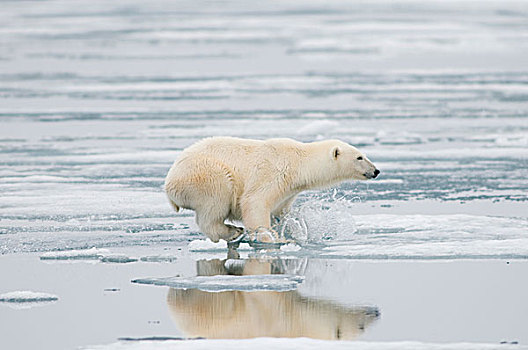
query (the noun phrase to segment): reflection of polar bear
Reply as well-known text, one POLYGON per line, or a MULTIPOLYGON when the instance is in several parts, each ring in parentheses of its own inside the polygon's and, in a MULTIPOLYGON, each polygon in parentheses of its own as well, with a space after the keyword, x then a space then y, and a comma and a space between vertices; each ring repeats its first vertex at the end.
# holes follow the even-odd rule
POLYGON ((206 292, 194 289, 180 290, 170 288, 168 296, 168 304, 173 318, 181 330, 189 337, 223 338, 284 337, 305 337, 321 339, 344 339, 351 340, 363 333, 364 329, 378 317, 378 311, 373 308, 345 308, 328 301, 305 298, 294 291, 286 292, 245 292, 239 291, 217 292, 206 292))
MULTIPOLYGON (((168 304, 172 317, 186 336, 195 337, 218 338, 286 337, 307 337, 321 339, 353 339, 362 334, 365 328, 379 317, 377 308, 359 307, 344 307, 328 301, 303 297, 297 291, 283 292, 244 292, 240 291, 218 292, 206 292, 194 289, 180 290, 170 288, 168 296, 168 304)), ((245 265, 240 273, 246 274, 250 273, 265 274, 273 270, 273 263, 250 260, 245 265)), ((217 260, 208 262, 206 266, 200 266, 207 273, 221 272, 224 262, 217 260)))
POLYGON ((365 180, 375 177, 380 173, 371 162, 355 148, 341 141, 333 140, 309 143, 303 143, 288 139, 272 139, 264 141, 226 137, 216 137, 203 140, 184 150, 168 172, 165 183, 165 189, 173 207, 177 210, 181 207, 195 210, 197 223, 202 231, 213 241, 234 239, 243 232, 240 228, 225 224, 225 220, 242 220, 247 230, 259 232, 258 239, 265 240, 273 239, 266 232, 271 232, 270 219, 271 214, 278 216, 288 212, 297 194, 304 190, 327 186, 351 179, 365 180))

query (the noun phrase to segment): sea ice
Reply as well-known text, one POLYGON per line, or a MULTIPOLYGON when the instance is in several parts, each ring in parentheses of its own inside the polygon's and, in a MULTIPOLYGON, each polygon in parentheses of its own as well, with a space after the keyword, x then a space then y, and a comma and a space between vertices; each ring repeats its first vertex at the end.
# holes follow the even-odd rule
POLYGON ((310 211, 310 216, 300 210, 288 219, 302 223, 310 221, 309 230, 308 225, 288 226, 287 229, 292 236, 301 241, 309 239, 304 251, 311 256, 321 256, 327 258, 388 259, 459 259, 470 258, 474 259, 493 258, 528 258, 528 239, 525 234, 527 222, 525 218, 483 216, 458 214, 450 215, 389 215, 385 214, 353 215, 353 210, 344 210, 337 206, 329 206, 310 211), (325 217, 336 217, 340 215, 344 224, 348 220, 352 223, 347 230, 344 225, 338 237, 328 237, 327 233, 332 230, 327 228, 322 224, 325 217))
MULTIPOLYGON (((189 243, 188 247, 189 251, 194 252, 217 252, 221 251, 222 252, 227 250, 228 246, 226 241, 221 239, 216 243, 213 242, 208 238, 204 240, 194 240, 189 243)), ((243 251, 254 250, 249 244, 244 242, 245 243, 241 243, 237 249, 239 251, 243 251)))
POLYGON ((82 250, 74 250, 62 251, 48 252, 41 255, 40 258, 42 260, 87 260, 91 261, 96 260, 107 263, 124 263, 135 262, 139 259, 122 254, 112 254, 109 250, 105 249, 101 249, 93 247, 93 248, 82 250))
POLYGON ((201 252, 208 251, 222 251, 227 250, 227 242, 224 240, 220 240, 216 243, 212 242, 208 237, 206 240, 194 240, 189 243, 188 247, 189 251, 201 252))
POLYGON ((17 309, 26 309, 39 306, 42 306, 56 302, 58 300, 58 296, 51 294, 39 292, 27 291, 15 291, 11 292, 0 294, 0 304, 5 304, 12 308, 17 309))
POLYGON ((298 245, 293 243, 289 243, 280 247, 280 250, 284 252, 293 252, 301 250, 301 247, 298 245))
POLYGON ((277 275, 249 275, 245 276, 225 275, 207 276, 185 277, 147 278, 133 280, 132 283, 148 284, 162 286, 166 286, 178 289, 197 289, 212 292, 231 291, 235 290, 242 291, 282 291, 295 290, 304 279, 302 276, 284 275, 275 274, 277 275))
POLYGON ((15 291, 1 294, 0 295, 0 302, 22 303, 25 302, 37 302, 54 301, 58 300, 58 296, 51 294, 38 292, 28 291, 15 291))
POLYGON ((323 134, 325 135, 332 134, 333 130, 339 127, 339 123, 335 121, 327 120, 315 120, 317 121, 312 121, 301 127, 297 132, 298 134, 315 135, 323 134))
POLYGON ((42 260, 99 260, 104 256, 110 253, 108 249, 101 249, 93 247, 93 248, 81 250, 72 250, 51 252, 47 252, 41 255, 40 258, 42 260))
MULTIPOLYGON (((261 254, 300 255, 321 258, 474 258, 528 257, 527 216, 528 191, 527 172, 528 61, 526 57, 526 2, 508 1, 435 0, 367 1, 316 0, 268 2, 233 1, 221 2, 119 0, 90 2, 90 6, 78 6, 78 1, 2 2, 2 44, 10 49, 0 52, 0 135, 0 257, 20 252, 45 253, 41 260, 100 261, 110 255, 102 250, 64 251, 94 247, 128 248, 132 255, 147 246, 151 255, 164 254, 166 246, 185 248, 190 240, 205 237, 196 230, 191 211, 173 212, 161 189, 167 169, 183 148, 205 137, 227 135, 264 139, 294 136, 305 141, 336 137, 358 147, 381 169, 381 178, 365 183, 342 183, 338 191, 361 196, 361 203, 316 202, 288 221, 289 228, 298 230, 303 249, 300 253, 266 252, 261 254)), ((339 343, 259 339, 254 341, 157 343, 153 347, 267 347, 433 348, 509 348, 498 344, 494 345, 391 343, 339 343)), ((78 342, 102 339, 103 334, 95 328, 88 337, 47 337, 54 347, 33 333, 32 325, 51 335, 56 321, 22 323, 21 331, 34 336, 18 337, 18 332, 2 332, 2 348, 36 348, 22 343, 34 337, 41 347, 63 348, 73 338, 78 342)), ((7 259, 0 266, 14 276, 1 275, 4 289, 23 275, 7 259)), ((216 256, 226 259, 226 249, 191 253, 191 260, 216 256)), ((318 202, 325 191, 300 195, 293 208, 310 198, 318 202)), ((490 337, 485 329, 478 334, 465 329, 457 335, 490 337)), ((499 323, 516 330, 514 319, 500 318, 499 323)), ((374 336, 386 337, 390 320, 374 336)), ((139 263, 132 267, 172 269, 176 266, 143 266, 139 263)), ((54 316, 58 320, 73 317, 65 311, 54 316)), ((162 255, 143 260, 173 260, 162 255)), ((225 262, 234 271, 240 262, 225 262)), ((330 293, 339 286, 330 284, 324 291, 330 293)), ((8 325, 18 324, 6 314, 8 325)), ((169 276, 160 272, 144 276, 169 276)), ((74 270, 87 268, 75 263, 74 270)), ((453 335, 445 331, 445 342, 453 335)))
POLYGON ((127 255, 118 254, 116 255, 106 255, 101 257, 100 260, 101 262, 114 263, 127 263, 139 261, 138 260, 137 258, 128 257, 127 255))
POLYGON ((248 243, 242 242, 244 243, 240 243, 239 247, 236 249, 239 251, 250 251, 255 250, 248 244, 250 243, 248 243))
POLYGON ((150 256, 144 256, 139 259, 143 262, 167 262, 169 263, 176 262, 179 258, 173 255, 152 255, 150 256))
POLYGON ((150 341, 139 341, 127 342, 123 341, 111 344, 86 347, 82 349, 105 350, 140 350, 144 349, 153 350, 165 350, 179 348, 193 350, 218 349, 216 350, 251 349, 255 350, 266 349, 298 349, 309 350, 328 349, 383 350, 514 350, 526 350, 528 347, 514 344, 465 343, 430 343, 406 341, 392 342, 341 341, 336 341, 320 340, 305 338, 255 338, 251 339, 207 339, 185 340, 150 341))
POLYGON ((239 259, 227 259, 224 264, 224 268, 225 266, 226 270, 231 271, 238 270, 243 271, 243 269, 245 264, 245 260, 239 259))

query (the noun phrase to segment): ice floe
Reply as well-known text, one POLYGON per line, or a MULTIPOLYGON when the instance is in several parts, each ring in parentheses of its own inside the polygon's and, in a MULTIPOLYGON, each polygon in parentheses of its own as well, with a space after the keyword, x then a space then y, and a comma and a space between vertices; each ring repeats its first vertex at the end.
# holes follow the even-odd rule
POLYGON ((0 294, 0 302, 11 302, 16 303, 29 302, 50 301, 54 301, 59 299, 56 295, 46 293, 29 291, 14 291, 11 292, 0 294))
POLYGON ((224 264, 224 268, 225 267, 227 271, 243 271, 244 266, 245 264, 245 260, 237 259, 227 259, 224 264))
POLYGON ((216 350, 251 349, 257 350, 264 349, 298 349, 307 350, 330 349, 381 350, 514 350, 526 350, 528 347, 516 344, 464 343, 431 343, 407 341, 389 342, 345 341, 334 341, 320 340, 305 338, 254 338, 237 340, 229 339, 198 339, 194 340, 138 341, 122 341, 110 344, 85 347, 82 349, 105 350, 165 350, 177 348, 182 348, 192 350, 218 349, 216 350))
MULTIPOLYGON (((291 244, 266 253, 275 256, 290 253, 297 255, 332 258, 371 259, 445 259, 524 258, 528 257, 528 239, 526 235, 527 219, 520 217, 502 217, 460 214, 416 215, 375 214, 365 215, 355 215, 354 204, 343 200, 333 201, 311 199, 294 211, 286 218, 280 232, 291 235, 300 245, 291 244)), ((110 263, 127 263, 136 261, 151 262, 171 262, 186 251, 184 241, 171 241, 170 237, 164 244, 179 245, 181 253, 165 255, 153 255, 134 257, 113 253, 107 249, 97 248, 55 251, 43 253, 40 259, 44 261, 100 261, 110 263)), ((222 240, 216 244, 208 240, 198 239, 188 243, 187 248, 193 259, 225 259, 229 251, 227 242, 222 240)), ((144 234, 121 236, 119 246, 138 245, 148 242, 149 236, 144 234)), ((237 250, 242 258, 257 253, 248 243, 241 243, 237 250)), ((104 235, 92 236, 92 241, 99 241, 104 244, 104 235)), ((78 244, 87 245, 88 236, 78 244)), ((157 235, 152 235, 152 243, 159 239, 157 235)), ((19 235, 5 235, 9 238, 15 238, 19 235)))
POLYGON ((301 127, 297 132, 298 134, 317 135, 322 134, 327 135, 332 133, 335 129, 339 127, 340 124, 338 122, 329 120, 315 120, 317 121, 312 121, 301 127))
POLYGON ((386 244, 381 245, 363 244, 354 244, 325 247, 321 257, 355 258, 356 259, 476 259, 497 258, 524 259, 528 258, 528 239, 513 239, 511 240, 485 241, 474 240, 465 242, 463 241, 416 243, 386 244))
POLYGON ((110 253, 110 251, 106 249, 101 249, 93 247, 94 248, 79 250, 71 250, 63 251, 47 252, 41 255, 40 258, 42 260, 98 260, 102 258, 110 253))
POLYGON ((353 211, 334 206, 328 206, 325 213, 320 209, 310 211, 310 217, 305 221, 305 211, 299 211, 297 217, 288 219, 303 225, 286 227, 294 237, 309 244, 304 245, 303 254, 333 258, 384 259, 459 259, 469 258, 473 259, 492 258, 528 258, 528 239, 526 235, 527 220, 523 218, 496 217, 458 214, 452 215, 387 215, 383 214, 363 215, 352 215, 353 211), (351 221, 347 230, 344 225, 338 236, 332 239, 327 239, 329 230, 321 223, 325 214, 330 218, 341 216, 342 222, 351 221))
POLYGON ((55 302, 59 299, 58 296, 52 294, 39 292, 27 291, 15 291, 11 292, 0 294, 0 304, 6 304, 12 308, 19 309, 24 309, 31 308, 37 306, 41 306, 55 302))
POLYGON ((122 254, 115 254, 111 253, 108 249, 102 249, 93 247, 93 248, 81 250, 77 250, 57 251, 44 253, 40 257, 41 260, 50 261, 56 260, 63 261, 99 261, 109 263, 124 263, 135 262, 139 259, 122 254))
MULTIPOLYGON (((222 252, 228 250, 228 245, 226 241, 221 239, 218 243, 213 242, 208 238, 204 240, 195 240, 191 241, 188 245, 188 250, 192 252, 222 252)), ((254 250, 248 243, 244 242, 239 244, 239 246, 236 250, 243 251, 254 250)))
POLYGON ((227 242, 224 240, 220 240, 216 243, 207 238, 208 239, 202 240, 195 240, 190 242, 188 246, 189 251, 201 252, 208 251, 222 251, 227 250, 227 242))
POLYGON ((197 289, 212 292, 231 291, 235 290, 244 291, 284 291, 293 290, 297 288, 299 284, 303 282, 304 277, 300 276, 286 275, 280 275, 246 275, 242 276, 228 275, 205 276, 187 277, 147 278, 136 279, 132 281, 133 283, 146 284, 165 286, 178 289, 197 289))
POLYGON ((149 256, 142 256, 139 261, 146 262, 153 262, 155 263, 166 262, 170 263, 178 261, 178 257, 173 255, 151 255, 149 256))
POLYGON ((106 255, 101 257, 100 260, 101 262, 114 263, 127 263, 139 261, 138 260, 137 258, 129 257, 126 255, 116 254, 118 255, 106 255))
POLYGON ((242 251, 249 251, 254 250, 249 244, 249 243, 242 242, 244 243, 240 243, 239 248, 238 246, 237 250, 242 251))
POLYGON ((284 252, 293 252, 301 250, 301 247, 298 245, 293 243, 289 243, 280 247, 280 250, 284 252))

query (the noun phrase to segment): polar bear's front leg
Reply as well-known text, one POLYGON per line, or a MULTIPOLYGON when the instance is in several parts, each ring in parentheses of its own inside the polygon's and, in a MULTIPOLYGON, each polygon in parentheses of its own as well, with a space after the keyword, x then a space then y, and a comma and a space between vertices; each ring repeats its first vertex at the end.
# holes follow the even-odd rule
POLYGON ((291 211, 291 207, 297 196, 293 195, 285 200, 276 207, 272 212, 272 214, 276 217, 281 218, 285 215, 289 213, 291 211))
POLYGON ((269 205, 270 200, 263 196, 254 195, 242 201, 241 205, 242 215, 242 220, 246 229, 250 232, 250 237, 255 240, 265 242, 272 242, 278 240, 278 235, 273 229, 272 231, 270 222, 271 218, 271 205, 269 205))

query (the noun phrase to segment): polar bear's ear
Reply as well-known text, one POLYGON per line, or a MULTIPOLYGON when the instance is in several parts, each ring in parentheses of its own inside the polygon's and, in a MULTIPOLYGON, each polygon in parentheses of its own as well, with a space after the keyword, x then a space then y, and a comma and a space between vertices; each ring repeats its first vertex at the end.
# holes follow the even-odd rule
POLYGON ((336 146, 332 149, 332 154, 334 159, 337 159, 338 157, 341 153, 340 147, 336 146))

